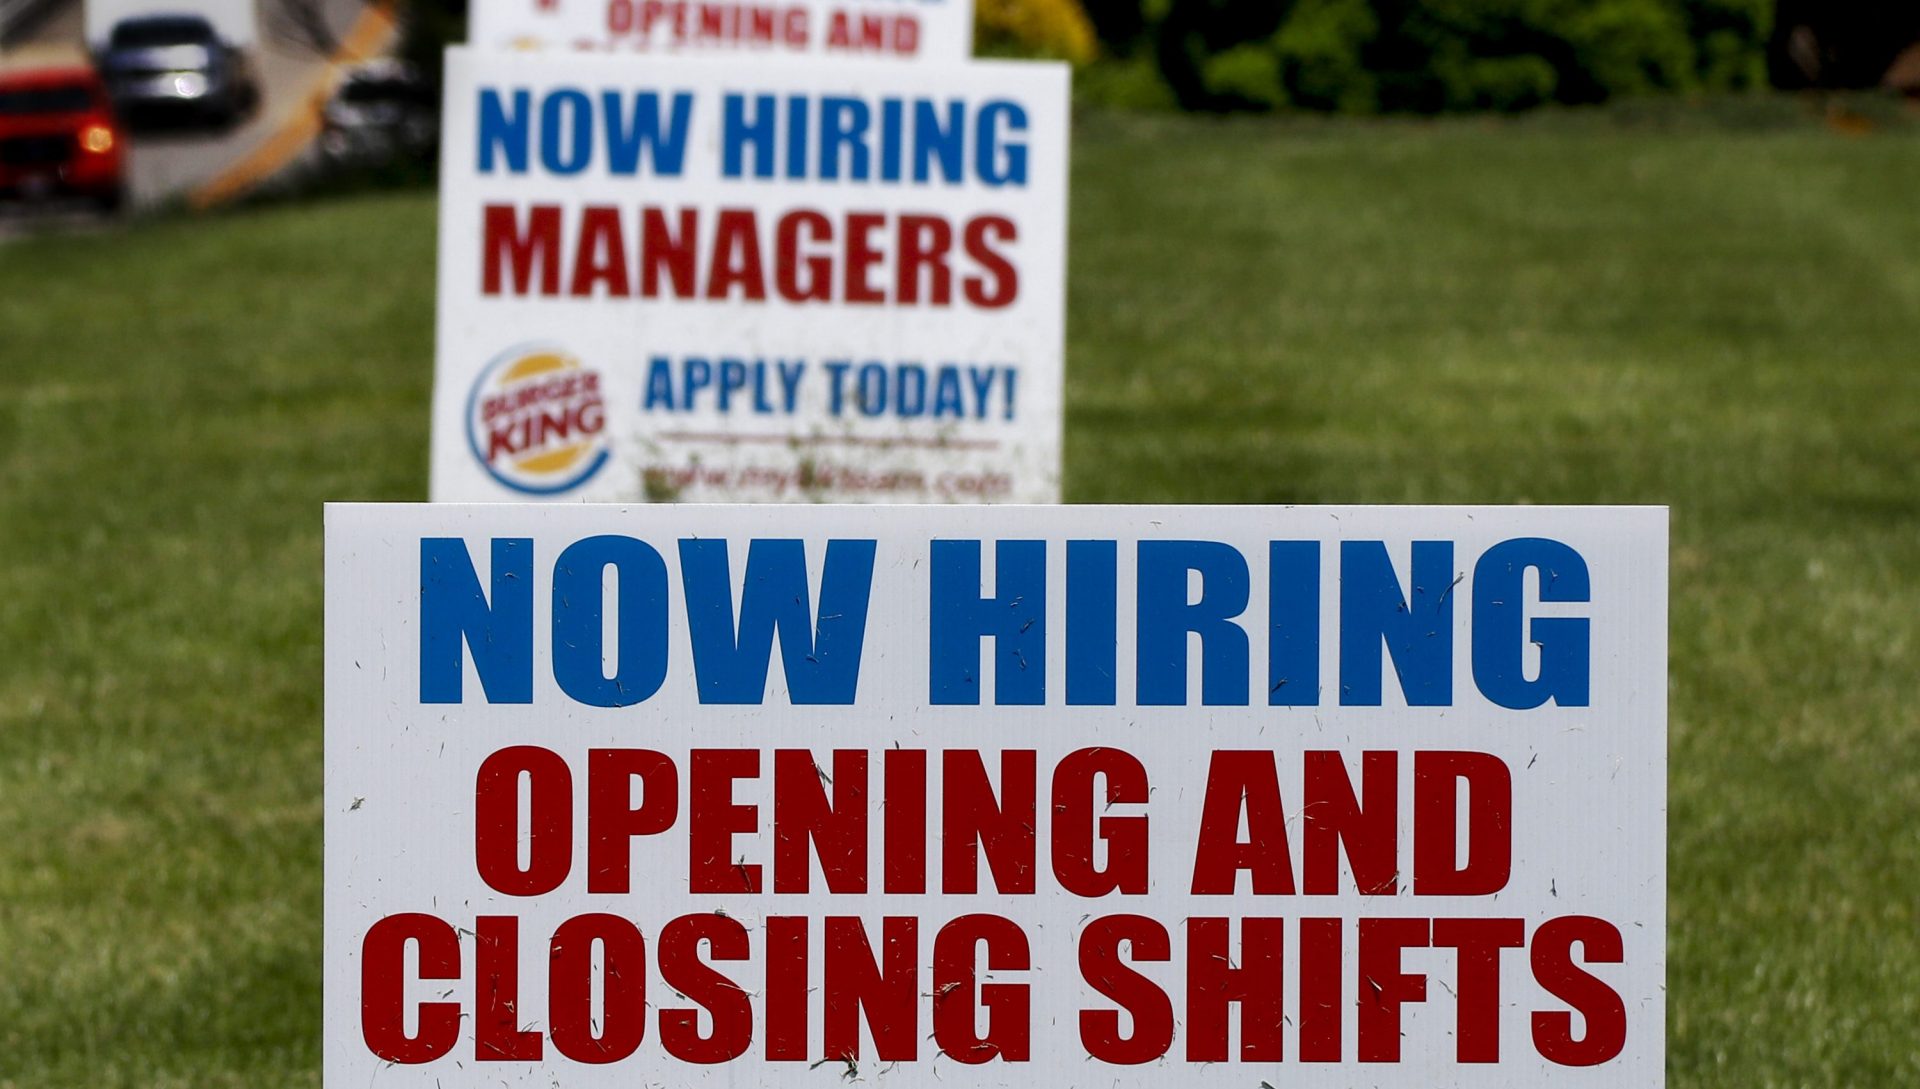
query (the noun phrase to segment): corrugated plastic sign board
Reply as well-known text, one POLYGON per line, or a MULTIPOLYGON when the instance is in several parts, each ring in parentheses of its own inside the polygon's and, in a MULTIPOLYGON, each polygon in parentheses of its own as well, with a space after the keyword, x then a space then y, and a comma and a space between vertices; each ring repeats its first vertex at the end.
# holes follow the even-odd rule
POLYGON ((974 8, 970 0, 785 0, 776 4, 727 0, 477 0, 471 7, 470 44, 484 48, 589 50, 619 54, 716 56, 740 61, 785 55, 835 60, 875 58, 955 64, 971 58, 974 8))
POLYGON ((1032 61, 913 67, 875 62, 727 64, 452 49, 448 52, 441 187, 431 493, 435 501, 586 500, 1049 502, 1059 498, 1068 103, 1066 66, 1032 61))
POLYGON ((736 1085, 1013 1087, 1644 1087, 1662 1084, 1664 1054, 1666 510, 1655 508, 1370 508, 346 505, 327 511, 325 1081, 331 1087, 736 1085))

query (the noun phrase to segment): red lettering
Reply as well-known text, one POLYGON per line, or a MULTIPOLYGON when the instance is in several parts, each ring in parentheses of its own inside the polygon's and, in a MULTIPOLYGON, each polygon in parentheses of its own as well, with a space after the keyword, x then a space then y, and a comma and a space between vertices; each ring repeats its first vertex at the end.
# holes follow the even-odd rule
POLYGON ((1285 833, 1285 818, 1272 751, 1247 751, 1217 751, 1212 754, 1195 853, 1191 892, 1195 895, 1230 895, 1235 892, 1240 869, 1250 870, 1254 895, 1289 895, 1295 893, 1291 859, 1285 833), (1238 839, 1243 798, 1249 840, 1238 839))
POLYGON ((520 420, 489 429, 488 452, 488 460, 492 461, 503 453, 512 454, 526 448, 527 420, 520 420))
POLYGON ((867 886, 867 753, 863 750, 836 750, 833 755, 832 800, 828 799, 821 772, 808 749, 778 749, 774 755, 775 799, 774 892, 779 893, 808 893, 811 871, 809 848, 818 855, 827 891, 836 894, 864 894, 867 886))
POLYGON ((769 8, 757 7, 749 11, 749 29, 748 36, 755 44, 772 44, 775 26, 774 22, 775 12, 769 8))
POLYGON ((767 1034, 766 1057, 773 1061, 803 1061, 807 1059, 808 1015, 808 921, 806 917, 771 916, 766 919, 767 966, 765 983, 767 1034))
POLYGON ((1132 1019, 1132 1036, 1120 1037, 1120 1011, 1111 1009, 1080 1011, 1079 1026, 1082 1045, 1091 1057, 1114 1064, 1137 1065, 1155 1061, 1171 1047, 1173 1025, 1171 1004, 1165 992, 1152 981, 1120 960, 1119 945, 1126 941, 1133 961, 1165 962, 1170 958, 1170 942, 1166 929, 1154 919, 1138 915, 1112 915, 1093 920, 1080 937, 1079 958, 1082 975, 1088 984, 1127 1011, 1132 1019))
POLYGON ((849 303, 880 303, 885 301, 885 292, 874 288, 871 283, 870 269, 881 260, 882 253, 872 246, 872 233, 884 224, 886 216, 872 213, 852 213, 847 216, 847 227, 844 278, 844 300, 849 303))
POLYGON ((1432 926, 1432 946, 1458 949, 1456 1055, 1460 1063, 1495 1063, 1499 1061, 1500 957, 1501 949, 1522 947, 1525 939, 1524 922, 1519 919, 1434 919, 1432 926))
POLYGON ((618 209, 610 206, 588 206, 583 209, 579 243, 576 249, 570 292, 573 296, 591 296, 597 286, 604 286, 609 297, 625 297, 631 293, 627 254, 618 209))
POLYGON ((889 749, 884 756, 885 805, 883 812, 884 890, 889 894, 920 894, 926 891, 927 787, 927 753, 923 750, 889 749))
POLYGON ((632 838, 663 833, 674 825, 678 808, 678 771, 670 758, 656 751, 631 749, 593 749, 588 752, 588 888, 589 893, 629 893, 632 838), (637 808, 632 807, 632 788, 636 779, 642 785, 642 804, 637 808))
POLYGON ((518 986, 518 919, 514 916, 479 916, 476 921, 476 951, 478 1006, 475 1017, 476 1058, 481 1061, 534 1061, 542 1058, 542 1033, 520 1029, 518 986))
POLYGON ((1312 1063, 1336 1063, 1341 1061, 1342 1040, 1343 944, 1343 920, 1339 918, 1302 918, 1300 925, 1300 1060, 1312 1063))
POLYGON ((1228 1006, 1240 1003, 1240 1060, 1250 1062, 1278 1062, 1282 1061, 1284 919, 1257 917, 1243 919, 1239 967, 1235 967, 1230 947, 1230 919, 1196 917, 1187 919, 1187 1061, 1192 1062, 1224 1062, 1228 1060, 1228 1006))
POLYGON ((1030 989, 1026 984, 977 983, 976 946, 986 943, 986 967, 989 973, 1031 969, 1030 949, 1024 931, 1008 919, 992 914, 961 915, 944 926, 936 937, 933 954, 933 1035, 941 1051, 962 1064, 982 1064, 997 1056, 1014 1063, 1030 1060, 1030 989), (976 1034, 976 1009, 983 1007, 988 1011, 988 1028, 984 1035, 976 1034))
POLYGON ((1511 774, 1505 763, 1492 755, 1477 752, 1423 751, 1415 754, 1413 865, 1415 895, 1479 896, 1497 893, 1507 885, 1511 868, 1511 774), (1459 782, 1468 782, 1468 855, 1465 865, 1458 865, 1457 823, 1459 782))
POLYGON ((540 271, 540 293, 551 297, 559 292, 561 219, 559 205, 540 204, 529 206, 525 231, 521 231, 515 206, 506 204, 488 204, 483 209, 482 249, 483 253, 482 292, 485 296, 501 294, 503 261, 511 267, 514 294, 525 295, 532 289, 534 264, 538 264, 540 271))
POLYGON ((1423 918, 1361 918, 1358 924, 1358 970, 1360 975, 1357 1026, 1357 1042, 1360 1062, 1391 1063, 1401 1060, 1401 1010, 1404 1003, 1426 1001, 1426 976, 1401 972, 1403 949, 1428 946, 1430 921, 1423 918))
POLYGON ((967 253, 982 269, 986 275, 967 276, 963 284, 964 294, 968 301, 977 306, 990 309, 1009 306, 1018 294, 1018 270, 995 248, 995 242, 1017 242, 1017 228, 1011 219, 1001 216, 981 216, 970 220, 965 229, 964 244, 967 253))
POLYGON ((859 1020, 863 1013, 874 1042, 878 1062, 914 1061, 918 1037, 917 968, 917 918, 890 916, 883 920, 883 966, 877 964, 860 918, 835 916, 826 918, 823 988, 829 998, 825 1005, 825 1057, 837 1060, 859 1059, 859 1020))
POLYGON ((1396 894, 1397 752, 1371 751, 1362 754, 1362 777, 1365 805, 1358 802, 1341 753, 1334 751, 1308 751, 1305 756, 1302 890, 1308 895, 1333 895, 1339 891, 1339 851, 1344 847, 1357 890, 1366 896, 1396 894))
POLYGON ((1148 891, 1148 817, 1140 815, 1095 818, 1093 785, 1096 775, 1105 779, 1104 808, 1117 803, 1145 803, 1149 796, 1148 776, 1139 761, 1126 751, 1109 747, 1092 747, 1071 753, 1058 764, 1053 779, 1052 862, 1056 878, 1067 891, 1082 897, 1099 897, 1114 891, 1141 896, 1148 891), (1096 835, 1106 846, 1106 869, 1096 869, 1093 858, 1096 835))
POLYGON ((646 962, 644 937, 629 920, 607 913, 590 913, 569 918, 556 929, 550 942, 549 1027, 557 1051, 573 1061, 591 1064, 615 1063, 633 1054, 644 1039, 646 1019, 646 962), (604 1026, 596 1033, 592 1012, 593 969, 592 948, 597 941, 602 947, 601 985, 603 990, 604 1026))
POLYGON ((1572 1007, 1585 1021, 1585 1036, 1577 1041, 1573 1036, 1572 1013, 1565 1011, 1534 1012, 1531 1021, 1534 1044, 1541 1056, 1563 1066, 1591 1066, 1614 1059, 1625 1046, 1626 1018, 1621 996, 1603 981, 1579 968, 1573 960, 1572 945, 1582 944, 1585 963, 1622 963, 1623 947, 1620 931, 1607 921, 1589 916, 1566 916, 1547 921, 1534 931, 1530 952, 1532 971, 1539 985, 1572 1007))
POLYGON ((682 916, 669 922, 660 932, 658 957, 662 982, 710 1012, 713 1032, 703 1037, 699 1031, 699 1011, 686 1008, 665 1008, 660 1013, 661 1044, 669 1054, 686 1062, 710 1065, 727 1062, 745 1053, 752 1040, 752 1012, 746 991, 699 959, 698 948, 702 940, 708 944, 713 961, 741 961, 750 958, 749 936, 740 922, 715 912, 682 916))
POLYGON ((737 286, 745 300, 757 301, 765 299, 765 284, 755 214, 751 209, 722 209, 718 214, 706 296, 710 301, 729 298, 737 286))
POLYGON ((783 298, 793 302, 828 301, 832 298, 832 261, 830 256, 814 253, 803 256, 800 251, 803 241, 831 243, 833 235, 832 222, 818 211, 800 210, 781 216, 776 231, 776 256, 775 269, 776 289, 783 298), (806 273, 803 283, 800 273, 803 267, 806 273), (803 228, 807 238, 802 240, 803 228))
POLYGON ((405 1005, 404 948, 409 941, 417 943, 420 978, 428 980, 459 979, 461 955, 458 935, 451 926, 430 914, 402 913, 381 918, 366 932, 361 955, 361 1017, 363 1037, 369 1050, 384 1062, 403 1064, 427 1063, 448 1054, 458 1041, 461 1015, 458 1002, 420 1002, 416 1035, 409 1037, 404 1031, 405 1005))
POLYGON ((734 859, 732 838, 736 835, 757 830, 757 807, 733 803, 733 781, 759 776, 760 754, 759 750, 723 749, 696 749, 690 753, 689 858, 689 888, 693 893, 757 893, 761 891, 761 866, 734 859))
POLYGON ((540 896, 558 888, 570 871, 572 856, 572 777, 566 761, 550 750, 534 746, 511 746, 489 755, 477 772, 475 794, 475 860, 480 877, 494 890, 512 896, 540 896), (528 866, 522 870, 518 856, 522 837, 519 822, 520 778, 528 777, 530 821, 525 837, 528 847, 528 866))
POLYGON ((920 303, 923 268, 929 281, 929 303, 938 306, 949 306, 951 297, 951 272, 946 258, 952 245, 952 228, 943 217, 907 214, 900 217, 898 228, 898 254, 896 262, 896 301, 903 304, 920 303))
POLYGON ((980 753, 975 750, 949 750, 943 753, 943 890, 948 893, 978 893, 979 854, 984 851, 997 891, 1002 894, 1032 894, 1035 890, 1037 771, 1034 750, 1005 750, 1001 755, 1002 802, 996 802, 980 753))
POLYGON ((652 299, 660 294, 663 269, 670 281, 672 298, 694 297, 696 269, 695 248, 698 236, 695 209, 682 209, 679 214, 679 229, 677 237, 669 230, 665 214, 661 209, 649 207, 642 210, 642 253, 641 294, 652 299))

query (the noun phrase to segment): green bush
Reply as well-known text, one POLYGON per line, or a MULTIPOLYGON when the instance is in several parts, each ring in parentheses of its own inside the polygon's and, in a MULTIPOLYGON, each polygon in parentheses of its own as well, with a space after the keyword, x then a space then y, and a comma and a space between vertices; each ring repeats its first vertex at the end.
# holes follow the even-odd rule
POLYGON ((1258 4, 1243 0, 1151 0, 1157 62, 1180 104, 1191 109, 1269 109, 1284 106, 1343 112, 1519 109, 1545 103, 1587 103, 1615 96, 1666 91, 1730 91, 1762 86, 1766 80, 1766 44, 1771 22, 1771 0, 1285 0, 1258 4))

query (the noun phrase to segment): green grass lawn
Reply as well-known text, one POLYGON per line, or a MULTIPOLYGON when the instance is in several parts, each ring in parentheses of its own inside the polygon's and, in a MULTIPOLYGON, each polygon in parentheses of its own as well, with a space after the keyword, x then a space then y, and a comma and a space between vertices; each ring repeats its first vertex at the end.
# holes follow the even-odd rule
MULTIPOLYGON (((1072 217, 1067 462, 1072 501, 1643 503, 1672 504, 1670 1084, 1683 1087, 1920 1085, 1920 461, 1920 136, 1907 129, 1846 137, 1813 123, 1751 127, 1557 114, 1515 122, 1238 123, 1096 115, 1078 121, 1072 217)), ((264 1086, 318 1084, 321 844, 321 501, 424 499, 432 333, 433 199, 409 192, 149 223, 118 235, 30 240, 0 248, 0 1071, 0 1086, 264 1086)))

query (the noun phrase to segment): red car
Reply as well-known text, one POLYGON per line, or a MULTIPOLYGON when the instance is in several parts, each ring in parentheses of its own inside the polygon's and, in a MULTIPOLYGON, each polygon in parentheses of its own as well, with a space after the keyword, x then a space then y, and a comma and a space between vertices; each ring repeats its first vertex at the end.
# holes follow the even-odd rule
POLYGON ((88 197, 106 209, 117 208, 123 199, 126 139, 101 78, 89 67, 74 65, 0 72, 0 196, 31 200, 65 193, 88 197))

